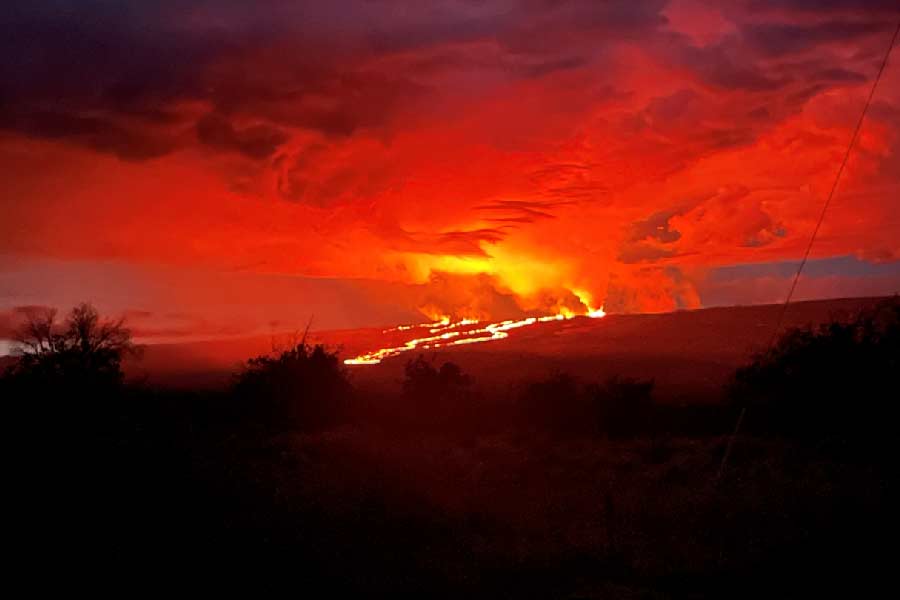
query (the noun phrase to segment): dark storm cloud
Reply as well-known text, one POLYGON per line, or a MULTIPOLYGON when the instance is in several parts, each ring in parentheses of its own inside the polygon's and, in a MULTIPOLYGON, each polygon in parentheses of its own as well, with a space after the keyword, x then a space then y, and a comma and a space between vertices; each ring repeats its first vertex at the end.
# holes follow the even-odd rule
POLYGON ((7 109, 0 103, 0 128, 15 130, 28 135, 48 139, 62 139, 74 141, 97 151, 114 154, 125 160, 141 160, 158 157, 168 153, 176 146, 176 140, 162 132, 149 131, 145 128, 123 126, 106 117, 83 116, 69 112, 59 112, 40 110, 7 109))
POLYGON ((669 50, 673 61, 681 63, 708 83, 723 88, 758 92, 773 91, 785 86, 786 79, 772 77, 762 68, 756 66, 742 49, 738 40, 730 38, 716 45, 699 47, 685 44, 681 38, 669 39, 669 50))
POLYGON ((327 135, 349 135, 361 127, 381 126, 429 90, 404 73, 379 72, 356 67, 373 56, 478 40, 495 40, 507 53, 532 55, 528 60, 503 59, 517 77, 538 77, 587 64, 597 37, 589 44, 568 35, 575 33, 633 36, 659 25, 664 2, 496 2, 444 1, 431 3, 346 1, 333 3, 263 0, 252 3, 229 1, 56 0, 47 2, 6 4, 0 11, 4 34, 0 42, 0 98, 5 114, 0 127, 34 137, 64 139, 130 160, 158 157, 178 146, 172 130, 189 131, 192 124, 208 146, 257 158, 270 155, 281 140, 278 128, 293 127, 319 131, 327 135), (201 100, 226 119, 238 113, 269 122, 264 128, 245 131, 206 118, 198 123, 178 103, 201 100))
POLYGON ((898 6, 896 0, 750 0, 746 5, 753 11, 761 11, 774 9, 794 11, 804 13, 864 12, 869 13, 898 13, 898 6))
POLYGON ((222 150, 236 150, 254 158, 270 154, 284 136, 276 133, 279 125, 307 128, 331 135, 348 135, 359 127, 381 123, 401 100, 415 95, 414 86, 401 78, 343 68, 336 62, 342 53, 333 42, 305 42, 315 25, 289 10, 286 2, 263 2, 254 6, 200 2, 89 2, 79 3, 60 2, 34 7, 0 9, 5 31, 12 33, 0 42, 0 95, 5 115, 0 126, 34 137, 62 138, 126 158, 153 158, 175 146, 158 142, 163 131, 146 131, 150 128, 189 126, 191 117, 177 107, 180 102, 203 101, 225 116, 240 113, 273 122, 248 131, 228 131, 228 125, 205 118, 195 125, 203 142, 222 150), (112 121, 126 117, 138 124, 123 130, 112 121), (270 49, 293 39, 283 53, 270 49), (296 16, 296 20, 277 20, 276 15, 296 16), (45 116, 51 123, 38 122, 45 116), (108 128, 113 131, 86 131, 108 128))
MULTIPOLYGON (((237 153, 254 161, 272 157, 296 130, 311 131, 327 139, 346 138, 369 128, 385 140, 435 107, 444 93, 478 94, 466 88, 473 72, 481 83, 492 77, 532 80, 604 64, 616 44, 637 41, 643 49, 691 71, 704 82, 726 90, 775 95, 798 107, 826 85, 861 82, 866 77, 850 68, 823 64, 791 65, 775 68, 757 63, 826 44, 879 34, 886 26, 882 18, 844 22, 833 15, 861 3, 750 2, 760 10, 823 11, 831 20, 807 23, 753 22, 712 46, 695 46, 686 37, 666 32, 665 0, 496 1, 446 0, 424 3, 393 1, 314 2, 211 0, 60 0, 0 8, 0 22, 7 33, 0 41, 0 128, 33 137, 67 141, 128 160, 153 159, 198 139, 208 151, 237 153), (494 49, 472 55, 460 50, 474 41, 494 49), (439 82, 440 75, 465 74, 464 84, 439 82)), ((278 173, 278 193, 286 200, 327 207, 348 196, 382 190, 387 186, 384 165, 367 166, 365 177, 337 165, 324 170, 294 163, 278 173)), ((705 149, 722 149, 744 144, 785 112, 758 113, 753 126, 698 126, 693 137, 705 149)), ((586 201, 606 192, 605 186, 588 172, 545 182, 539 193, 549 200, 586 201)), ((707 109, 686 90, 650 105, 640 118, 680 122, 707 109)), ((544 218, 539 209, 496 211, 496 223, 521 224, 544 218)), ((625 93, 608 85, 592 102, 622 100, 625 93)), ((887 2, 871 2, 872 14, 886 9, 887 2)))
POLYGON ((574 56, 530 63, 517 66, 517 70, 526 77, 542 77, 555 72, 578 68, 586 65, 588 61, 584 56, 574 56))
POLYGON ((530 201, 501 200, 488 204, 477 206, 476 210, 483 211, 488 215, 486 219, 496 222, 521 223, 531 223, 541 220, 557 218, 550 212, 559 207, 571 205, 571 202, 552 202, 530 201))
POLYGON ((292 155, 279 154, 272 163, 277 172, 276 189, 279 197, 289 202, 301 203, 322 208, 329 208, 345 202, 351 202, 358 197, 369 197, 384 192, 392 185, 391 177, 392 171, 388 160, 382 156, 365 152, 365 160, 348 161, 346 157, 335 159, 333 154, 341 154, 342 139, 312 142, 292 155))
POLYGON ((87 1, 77 2, 17 3, 0 8, 0 20, 4 34, 0 40, 0 103, 4 109, 0 127, 38 138, 63 139, 128 159, 149 159, 166 153, 177 145, 166 129, 182 120, 172 106, 178 100, 198 97, 201 91, 198 85, 203 67, 223 51, 223 40, 187 34, 170 27, 157 5, 152 3, 87 1))
POLYGON ((288 137, 284 132, 279 129, 264 125, 257 125, 239 129, 235 128, 230 121, 220 115, 210 114, 197 121, 197 136, 204 144, 221 149, 237 151, 253 159, 262 159, 267 158, 273 154, 279 145, 287 141, 288 137))
POLYGON ((861 83, 867 81, 866 77, 860 73, 846 69, 840 68, 826 68, 815 73, 815 77, 821 80, 838 83, 840 82, 849 83, 861 83))
POLYGON ((670 226, 669 220, 679 212, 674 210, 657 212, 644 220, 633 222, 628 236, 620 248, 617 258, 620 262, 631 264, 654 261, 675 256, 675 250, 669 246, 681 239, 681 233, 670 226))
POLYGON ((483 249, 482 244, 495 244, 500 242, 508 235, 507 227, 482 228, 466 230, 452 230, 438 233, 415 231, 409 231, 395 225, 381 227, 378 232, 381 236, 389 241, 389 245, 394 251, 436 255, 445 255, 463 257, 487 257, 488 253, 483 249))
POLYGON ((503 240, 507 233, 500 228, 483 228, 481 229, 452 231, 435 234, 411 234, 409 240, 412 244, 406 244, 404 250, 439 255, 488 257, 488 253, 482 248, 482 243, 494 244, 503 240))
POLYGON ((435 248, 431 253, 444 254, 460 256, 470 255, 483 256, 487 255, 480 245, 484 243, 494 244, 501 241, 507 235, 501 229, 493 228, 483 228, 483 229, 447 232, 436 235, 429 245, 435 248))
POLYGON ((597 2, 593 0, 578 0, 567 2, 548 0, 524 0, 516 5, 516 9, 512 10, 502 29, 497 32, 497 41, 512 53, 535 55, 556 53, 563 49, 581 46, 585 52, 590 52, 610 41, 642 37, 665 24, 666 20, 660 13, 666 6, 668 0, 652 0, 641 2, 614 0, 606 2, 597 2))
POLYGON ((651 239, 661 243, 671 243, 675 242, 681 238, 681 233, 671 228, 669 221, 677 212, 675 211, 662 211, 652 215, 644 220, 635 222, 632 226, 629 241, 642 241, 647 239, 651 239))
MULTIPOLYGON (((682 144, 687 140, 693 142, 700 148, 715 150, 725 149, 752 142, 755 133, 751 127, 745 125, 729 114, 728 126, 724 127, 720 124, 707 123, 721 108, 711 106, 711 98, 689 88, 684 88, 676 91, 669 95, 652 98, 637 117, 636 129, 649 128, 672 137, 678 137, 682 144)), ((724 110, 731 111, 736 107, 726 106, 724 110)))
MULTIPOLYGON (((700 45, 680 34, 661 35, 648 41, 655 52, 671 63, 683 66, 706 82, 724 89, 762 94, 776 93, 791 87, 814 81, 833 83, 858 83, 866 80, 866 75, 857 72, 858 67, 871 68, 864 60, 880 55, 896 22, 886 18, 885 12, 893 12, 900 18, 900 6, 895 2, 786 2, 762 1, 722 6, 721 10, 730 16, 736 28, 711 43, 700 45), (850 46, 858 51, 851 59, 835 50, 850 46)), ((798 94, 794 100, 800 104, 809 98, 809 94, 798 94)))
POLYGON ((303 58, 283 60, 264 52, 220 64, 206 77, 212 81, 208 99, 223 114, 248 114, 263 118, 280 125, 317 131, 329 136, 349 136, 362 127, 375 127, 385 124, 399 111, 414 104, 427 89, 407 77, 374 71, 364 71, 342 65, 316 66, 303 64, 303 58))
POLYGON ((888 31, 893 28, 893 24, 880 20, 857 22, 849 22, 842 20, 834 20, 821 23, 809 24, 772 23, 746 25, 741 30, 743 39, 758 53, 769 56, 780 56, 814 49, 818 45, 836 42, 847 42, 876 33, 888 31))

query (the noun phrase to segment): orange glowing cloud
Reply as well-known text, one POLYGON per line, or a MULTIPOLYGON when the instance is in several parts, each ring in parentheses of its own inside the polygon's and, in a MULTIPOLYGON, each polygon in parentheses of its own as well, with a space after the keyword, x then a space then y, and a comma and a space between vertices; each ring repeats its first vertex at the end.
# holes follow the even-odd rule
MULTIPOLYGON (((809 238, 899 14, 895 2, 738 0, 715 7, 694 0, 439 3, 404 3, 404 10, 388 11, 376 3, 350 1, 324 6, 265 0, 253 6, 199 1, 138 4, 131 13, 88 3, 63 15, 37 6, 10 15, 14 34, 0 43, 0 71, 7 83, 0 106, 1 263, 15 288, 3 300, 5 308, 82 294, 117 307, 149 310, 152 314, 201 310, 226 285, 237 298, 217 318, 264 306, 243 329, 259 329, 267 321, 295 322, 318 312, 329 327, 387 324, 421 315, 496 320, 579 313, 603 306, 610 311, 663 311, 728 301, 758 301, 759 276, 723 285, 714 278, 720 269, 746 264, 774 264, 798 259, 809 238), (162 291, 182 273, 209 273, 180 279, 183 291, 119 298, 112 282, 85 289, 63 278, 54 286, 36 281, 43 260, 78 269, 125 268, 162 291), (346 283, 341 314, 326 299, 333 281, 346 283), (267 284, 296 277, 298 287, 267 284), (69 31, 65 43, 51 32, 69 31)), ((895 201, 900 188, 900 73, 895 50, 812 256, 821 262, 851 256, 865 265, 900 261, 900 228, 895 201)), ((900 280, 881 275, 879 290, 890 291, 900 280)), ((847 287, 811 284, 817 291, 847 287)), ((852 281, 856 273, 826 275, 852 281)))

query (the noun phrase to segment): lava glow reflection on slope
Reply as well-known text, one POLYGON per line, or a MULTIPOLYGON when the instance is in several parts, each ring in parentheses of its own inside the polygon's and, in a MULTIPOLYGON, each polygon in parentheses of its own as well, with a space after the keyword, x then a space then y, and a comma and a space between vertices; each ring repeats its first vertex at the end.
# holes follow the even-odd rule
MULTIPOLYGON (((386 333, 416 329, 427 329, 430 335, 409 340, 398 346, 382 348, 344 361, 346 365, 365 365, 378 364, 384 359, 417 349, 428 349, 493 341, 509 337, 509 330, 525 327, 544 322, 567 320, 579 315, 569 313, 540 317, 531 317, 519 320, 508 320, 482 325, 477 320, 465 319, 452 323, 448 317, 434 322, 412 325, 403 325, 383 331, 386 333)), ((591 318, 602 318, 606 313, 601 309, 589 310, 584 316, 591 318)))

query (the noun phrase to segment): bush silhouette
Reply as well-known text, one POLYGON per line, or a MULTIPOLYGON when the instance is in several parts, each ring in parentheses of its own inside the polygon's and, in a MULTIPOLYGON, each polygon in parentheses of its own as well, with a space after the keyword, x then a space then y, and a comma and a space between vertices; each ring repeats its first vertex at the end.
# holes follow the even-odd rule
POLYGON ((248 361, 243 371, 236 376, 233 391, 238 407, 239 416, 274 431, 297 430, 307 431, 322 429, 339 422, 353 389, 336 353, 328 351, 323 345, 311 346, 302 341, 289 349, 272 356, 261 356, 248 361))
POLYGON ((405 399, 412 404, 409 408, 415 412, 420 425, 446 423, 461 416, 471 398, 471 390, 472 380, 468 375, 464 374, 459 366, 451 362, 445 362, 438 368, 420 354, 416 359, 407 362, 404 369, 405 377, 402 384, 402 392, 405 399))
POLYGON ((435 400, 453 400, 465 391, 471 384, 471 379, 463 373, 460 367, 454 363, 448 362, 443 363, 440 368, 436 368, 432 362, 427 361, 423 355, 419 355, 415 360, 408 361, 404 370, 403 392, 405 396, 435 400))
POLYGON ((736 404, 751 407, 749 429, 763 432, 810 436, 845 434, 872 435, 888 423, 888 412, 900 394, 900 381, 897 376, 900 358, 900 301, 896 297, 885 301, 848 319, 835 319, 821 326, 788 330, 770 350, 757 355, 750 364, 737 370, 728 388, 729 397, 736 404))
POLYGON ((121 364, 124 356, 138 353, 137 347, 133 344, 130 331, 124 326, 124 320, 103 320, 93 306, 83 303, 72 309, 63 322, 58 322, 56 309, 48 309, 32 312, 15 336, 17 360, 5 375, 14 387, 33 393, 63 388, 69 393, 88 390, 95 392, 113 389, 121 385, 123 378, 121 364))

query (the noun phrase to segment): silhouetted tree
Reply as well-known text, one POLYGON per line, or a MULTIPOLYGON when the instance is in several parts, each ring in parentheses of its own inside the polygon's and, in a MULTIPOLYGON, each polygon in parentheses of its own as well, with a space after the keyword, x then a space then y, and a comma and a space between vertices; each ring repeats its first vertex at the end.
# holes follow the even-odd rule
POLYGON ((58 322, 56 309, 45 309, 33 311, 16 334, 14 350, 17 359, 6 375, 32 394, 50 388, 63 388, 73 391, 91 388, 95 391, 120 385, 123 379, 121 364, 124 356, 137 354, 138 350, 132 340, 131 333, 124 325, 124 319, 114 320, 102 319, 92 305, 84 303, 73 308, 63 322, 58 322))
POLYGON ((237 377, 232 390, 239 403, 238 410, 242 416, 275 431, 294 430, 318 430, 334 424, 341 418, 353 389, 336 353, 328 351, 323 345, 310 346, 303 341, 291 348, 274 355, 257 357, 248 361, 243 371, 237 377))

